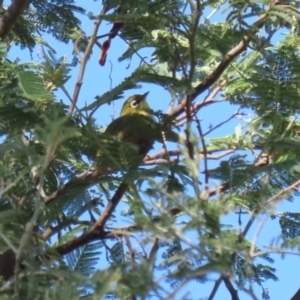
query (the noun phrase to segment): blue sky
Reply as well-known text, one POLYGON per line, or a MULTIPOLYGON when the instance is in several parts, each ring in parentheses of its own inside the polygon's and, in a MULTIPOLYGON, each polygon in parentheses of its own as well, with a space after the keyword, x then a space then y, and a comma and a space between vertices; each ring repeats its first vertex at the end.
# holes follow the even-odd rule
MULTIPOLYGON (((117 37, 112 42, 111 48, 108 54, 106 65, 102 68, 98 63, 100 49, 94 48, 94 52, 87 65, 83 83, 80 93, 78 106, 81 107, 94 101, 94 96, 103 94, 112 87, 116 86, 136 68, 139 63, 139 59, 136 55, 127 69, 128 61, 118 62, 118 58, 127 48, 126 43, 117 37)), ((275 300, 290 299, 300 286, 300 281, 297 270, 294 266, 299 266, 299 257, 288 255, 283 259, 276 255, 271 255, 277 262, 273 265, 278 270, 277 275, 279 278, 279 282, 268 281, 264 286, 270 290, 271 299, 275 300)), ((220 122, 225 120, 238 110, 238 106, 231 105, 226 102, 219 102, 201 110, 198 116, 202 120, 203 128, 206 132, 210 124, 216 125, 220 122)), ((136 93, 143 93, 149 90, 148 101, 154 110, 166 110, 170 97, 167 91, 160 87, 153 85, 143 84, 141 90, 126 91, 124 94, 124 100, 130 95, 136 93)), ((268 244, 279 235, 280 231, 278 220, 272 220, 268 219, 265 223, 259 235, 258 244, 262 249, 264 245, 268 244)), ((105 127, 110 123, 112 114, 118 116, 123 100, 118 100, 112 105, 105 105, 95 114, 98 124, 105 127)), ((181 293, 191 292, 191 299, 200 299, 208 296, 213 286, 213 282, 209 282, 204 285, 193 282, 186 287, 181 293)), ((58 58, 64 55, 68 54, 68 61, 71 62, 72 56, 72 44, 57 43, 52 37, 46 37, 50 45, 56 49, 58 58)), ((238 124, 243 124, 243 121, 236 119, 233 120, 212 133, 211 137, 217 137, 232 134, 238 124)), ((9 54, 9 59, 20 58, 23 62, 31 61, 30 52, 14 48, 9 54)), ((75 85, 79 68, 79 64, 72 72, 72 78, 67 82, 66 88, 72 96, 75 85)), ((300 199, 295 199, 294 203, 285 202, 274 208, 275 211, 295 211, 296 202, 300 199)), ((101 10, 101 1, 86 1, 86 7, 88 11, 92 11, 97 15, 101 10)), ((83 20, 82 26, 88 36, 92 33, 93 21, 79 14, 79 18, 83 20)), ((222 285, 214 299, 218 300, 231 299, 227 289, 222 285)), ((238 216, 234 214, 223 220, 233 224, 235 228, 238 228, 238 216)), ((110 30, 111 24, 105 21, 101 25, 99 35, 106 33, 110 30)), ((256 223, 251 229, 247 236, 249 240, 253 239, 260 224, 256 223)), ((41 50, 37 47, 32 55, 32 62, 38 61, 38 56, 41 50)), ((61 91, 57 92, 58 100, 62 99, 65 103, 69 104, 68 100, 61 91)), ((210 21, 219 21, 225 18, 218 12, 210 21)), ((248 295, 239 292, 241 300, 251 299, 248 295)), ((211 161, 209 167, 211 168, 216 166, 219 162, 211 161)), ((247 223, 248 216, 243 215, 243 227, 247 223)), ((150 57, 152 52, 145 50, 144 54, 150 57)), ((281 38, 279 33, 273 42, 276 42, 281 38)), ((260 288, 256 286, 257 295, 260 296, 260 288)), ((197 101, 202 100, 205 94, 198 97, 197 101)), ((79 6, 83 1, 78 1, 79 6)), ((210 14, 209 10, 206 15, 210 14)))

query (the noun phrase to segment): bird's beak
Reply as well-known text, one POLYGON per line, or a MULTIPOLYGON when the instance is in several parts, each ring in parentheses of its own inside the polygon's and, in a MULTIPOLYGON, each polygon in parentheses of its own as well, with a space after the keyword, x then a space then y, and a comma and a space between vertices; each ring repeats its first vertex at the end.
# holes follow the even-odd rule
POLYGON ((139 103, 144 100, 145 100, 147 96, 149 93, 149 91, 144 94, 142 96, 138 101, 138 103, 139 103))
POLYGON ((149 91, 147 92, 141 96, 143 97, 141 98, 145 99, 149 93, 149 91))

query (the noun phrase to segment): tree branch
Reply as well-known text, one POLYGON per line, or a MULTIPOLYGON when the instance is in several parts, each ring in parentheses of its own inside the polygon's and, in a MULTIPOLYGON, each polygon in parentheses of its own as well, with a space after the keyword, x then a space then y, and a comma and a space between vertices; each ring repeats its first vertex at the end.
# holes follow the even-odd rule
POLYGON ((99 171, 95 171, 90 173, 86 171, 81 174, 75 178, 70 180, 70 181, 63 185, 57 190, 49 196, 48 196, 43 199, 45 204, 49 204, 50 203, 60 196, 67 193, 67 192, 73 188, 82 188, 82 186, 86 186, 87 187, 90 185, 94 184, 100 175, 104 175, 99 171))
MULTIPOLYGON (((214 99, 220 90, 224 87, 227 82, 227 80, 224 80, 223 82, 214 88, 204 100, 204 101, 197 103, 193 104, 191 108, 191 115, 194 116, 201 108, 213 103, 215 99, 214 99)), ((179 123, 178 125, 178 122, 183 120, 187 118, 187 114, 185 113, 176 119, 177 125, 175 126, 179 126, 185 124, 183 123, 179 123)))
POLYGON ((123 182, 119 187, 115 193, 113 197, 99 218, 91 229, 80 236, 56 248, 59 254, 63 255, 69 253, 75 249, 88 243, 94 240, 103 239, 114 238, 118 235, 113 233, 104 231, 104 226, 118 204, 120 200, 128 188, 128 184, 123 182))
POLYGON ((94 229, 104 228, 105 225, 108 219, 111 215, 114 210, 118 204, 120 200, 127 190, 128 188, 128 184, 124 182, 119 186, 113 197, 103 212, 100 217, 96 222, 93 228, 94 229))
MULTIPOLYGON (((226 53, 222 60, 213 72, 197 86, 195 88, 194 92, 188 97, 179 104, 176 108, 172 110, 169 114, 176 117, 180 115, 184 111, 189 98, 190 97, 192 101, 201 94, 214 84, 220 77, 232 61, 239 55, 246 50, 251 40, 250 36, 245 35, 241 41, 236 46, 226 53)), ((254 31, 256 32, 260 30, 264 24, 264 20, 265 20, 268 14, 262 14, 258 19, 252 26, 252 32, 254 31)), ((267 12, 271 10, 272 6, 279 4, 283 0, 276 0, 269 4, 266 10, 267 12)))
POLYGON ((238 292, 234 287, 230 280, 230 279, 225 276, 223 276, 223 281, 231 296, 231 299, 234 300, 238 300, 240 299, 238 295, 238 292))
POLYGON ((51 226, 45 229, 45 230, 42 234, 38 236, 40 239, 45 241, 52 237, 52 236, 56 234, 62 230, 66 227, 70 225, 79 225, 79 224, 88 226, 92 224, 91 223, 90 221, 82 221, 77 219, 79 218, 75 217, 75 219, 73 216, 73 218, 65 220, 65 221, 54 227, 51 226))
POLYGON ((291 299, 292 300, 300 300, 300 287, 297 292, 295 294, 291 299))
POLYGON ((57 247, 56 246, 56 250, 60 255, 64 255, 69 253, 73 251, 73 250, 85 245, 93 241, 103 239, 113 239, 117 237, 118 235, 111 232, 103 231, 100 229, 90 229, 92 230, 88 231, 80 236, 75 238, 72 240, 64 244, 57 247))
POLYGON ((3 41, 13 26, 17 21, 17 20, 22 14, 29 5, 30 4, 30 0, 13 0, 11 4, 8 8, 4 14, 2 19, 0 22, 0 37, 3 41))
MULTIPOLYGON (((91 37, 87 46, 84 54, 80 62, 80 69, 79 71, 77 80, 74 91, 71 104, 70 103, 68 114, 72 115, 77 103, 79 95, 83 80, 84 74, 88 59, 89 59, 94 45, 97 41, 97 33, 102 20, 100 19, 96 21, 95 20, 93 31, 91 37)), ((106 4, 105 3, 100 13, 100 16, 105 15, 109 8, 110 7, 106 4)))

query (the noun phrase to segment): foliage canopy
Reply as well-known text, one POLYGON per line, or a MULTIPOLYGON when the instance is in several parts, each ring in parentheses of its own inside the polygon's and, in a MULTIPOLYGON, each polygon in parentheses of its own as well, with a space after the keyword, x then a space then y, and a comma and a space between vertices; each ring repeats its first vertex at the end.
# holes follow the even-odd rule
MULTIPOLYGON (((280 280, 272 253, 299 253, 300 215, 298 210, 277 212, 279 203, 293 200, 298 194, 300 167, 300 124, 299 120, 300 72, 299 2, 282 0, 250 1, 109 0, 96 2, 99 11, 89 12, 90 1, 56 0, 14 0, 8 5, 1 0, 0 17, 0 136, 0 299, 180 299, 203 298, 216 299, 222 281, 227 289, 222 299, 272 298, 272 291, 268 290, 268 280, 280 280), (160 100, 167 109, 152 112, 164 127, 161 141, 145 158, 139 167, 124 158, 133 148, 103 134, 101 114, 106 105, 122 99, 125 93, 135 94, 138 87, 148 84, 166 89, 168 96, 160 100), (84 81, 89 63, 102 52, 103 64, 108 64, 109 57, 118 40, 123 42, 124 50, 118 61, 110 62, 122 72, 118 62, 128 61, 129 65, 122 81, 99 96, 94 83, 84 81), (219 120, 203 113, 207 108, 222 109, 224 103, 238 106, 236 113, 219 120), (266 222, 277 222, 282 230, 261 245, 257 240, 266 222), (10 52, 17 48, 32 54, 39 48, 39 62, 10 60, 10 52), (58 42, 67 44, 74 57, 58 57, 55 48, 58 42), (94 97, 83 106, 80 101, 82 85, 88 85, 94 97), (103 148, 102 161, 107 163, 105 171, 94 168, 95 153, 103 148), (177 143, 166 142, 164 136, 169 134, 171 128, 180 135, 177 143), (235 118, 241 123, 234 131, 220 130, 235 118), (94 28, 91 33, 83 31, 82 19, 87 18, 94 28), (98 34, 104 21, 111 23, 112 29, 103 35, 98 34), (72 93, 65 85, 77 77, 72 93), (192 286, 197 294, 189 294, 187 286, 192 286), (212 124, 208 129, 202 124, 208 119, 212 124), (211 291, 202 288, 210 283, 211 291)), ((110 77, 98 65, 97 72, 103 76, 110 77)))

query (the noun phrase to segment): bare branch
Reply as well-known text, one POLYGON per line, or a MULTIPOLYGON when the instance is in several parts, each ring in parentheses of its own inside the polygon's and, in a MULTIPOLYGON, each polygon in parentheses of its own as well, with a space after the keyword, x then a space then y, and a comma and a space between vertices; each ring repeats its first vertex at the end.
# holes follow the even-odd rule
POLYGON ((113 197, 105 209, 100 217, 96 222, 93 228, 95 229, 99 228, 103 229, 108 219, 111 215, 114 210, 118 204, 120 200, 127 190, 128 188, 128 184, 124 182, 119 186, 113 197))
POLYGON ((143 163, 143 165, 154 165, 171 164, 176 164, 181 161, 183 160, 181 159, 155 159, 157 160, 152 160, 148 161, 148 160, 143 163))
POLYGON ((234 287, 230 280, 230 279, 225 276, 222 277, 223 281, 231 296, 231 299, 234 300, 239 300, 240 298, 238 296, 238 292, 234 287))
POLYGON ((222 153, 218 155, 209 155, 208 154, 207 159, 213 160, 217 160, 230 154, 234 153, 237 150, 235 149, 231 149, 226 151, 225 151, 222 153))
POLYGON ((94 225, 89 221, 83 221, 79 220, 76 218, 71 218, 54 227, 50 227, 46 228, 44 232, 39 237, 40 239, 45 241, 52 237, 55 234, 59 232, 69 225, 80 225, 78 224, 89 226, 94 225))
POLYGON ((59 254, 64 255, 69 253, 76 249, 89 243, 96 240, 109 239, 114 239, 119 235, 113 234, 115 233, 105 231, 97 230, 91 230, 78 237, 74 238, 74 239, 64 244, 57 247, 56 250, 59 254))
POLYGON ((221 283, 223 278, 222 277, 221 275, 215 282, 214 286, 212 290, 208 299, 209 300, 213 300, 218 289, 221 283))
POLYGON ((104 226, 118 204, 120 200, 126 191, 128 187, 128 183, 122 183, 119 187, 103 212, 92 228, 78 237, 62 245, 57 247, 56 250, 62 255, 69 253, 75 249, 88 243, 95 240, 103 239, 116 238, 118 235, 111 232, 104 231, 104 226))
MULTIPOLYGON (((204 100, 204 101, 194 104, 191 108, 191 113, 193 117, 201 108, 213 103, 215 99, 214 99, 220 90, 224 87, 227 82, 225 79, 224 81, 214 88, 204 100)), ((176 119, 177 122, 186 119, 187 115, 186 113, 176 119)), ((183 123, 180 123, 176 125, 180 127, 183 123)))
MULTIPOLYGON (((84 74, 88 59, 89 59, 94 45, 97 41, 97 33, 102 20, 100 19, 96 21, 95 20, 93 31, 88 44, 86 48, 85 52, 81 60, 80 61, 80 68, 78 76, 73 95, 71 105, 70 103, 68 114, 72 115, 77 103, 79 95, 83 80, 84 74)), ((109 8, 110 7, 106 4, 105 4, 102 9, 100 16, 105 15, 109 8)))
POLYGON ((3 41, 17 20, 22 14, 29 5, 31 1, 29 0, 13 0, 11 4, 8 8, 6 12, 5 12, 1 21, 0 22, 0 37, 3 41))
POLYGON ((300 287, 297 292, 295 294, 291 299, 292 300, 300 300, 300 287))

